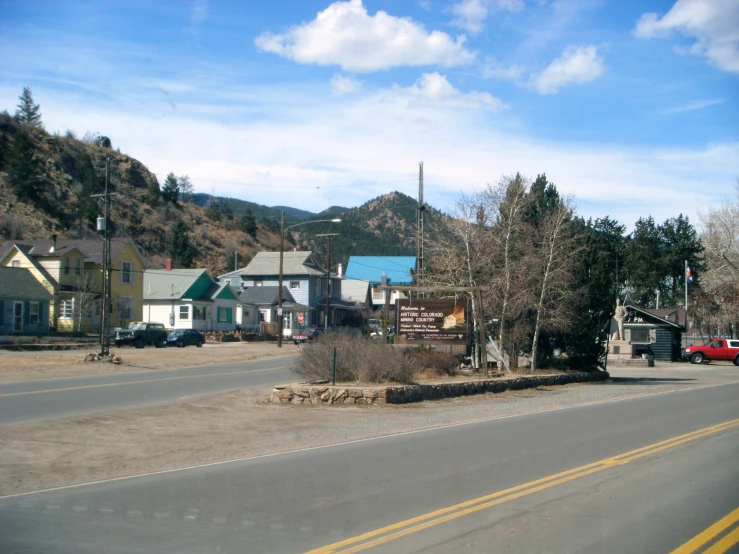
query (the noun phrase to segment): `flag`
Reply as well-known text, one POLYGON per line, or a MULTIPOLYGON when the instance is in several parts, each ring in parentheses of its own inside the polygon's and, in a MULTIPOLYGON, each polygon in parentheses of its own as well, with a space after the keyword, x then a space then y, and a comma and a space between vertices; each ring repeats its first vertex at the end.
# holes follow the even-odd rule
POLYGON ((689 283, 693 283, 692 274, 690 269, 688 265, 686 263, 686 282, 689 283))

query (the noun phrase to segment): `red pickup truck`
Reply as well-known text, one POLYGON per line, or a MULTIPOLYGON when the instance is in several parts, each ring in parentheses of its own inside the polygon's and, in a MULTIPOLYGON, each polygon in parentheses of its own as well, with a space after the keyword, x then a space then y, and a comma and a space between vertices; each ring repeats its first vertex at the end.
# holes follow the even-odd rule
POLYGON ((739 340, 717 338, 711 340, 709 344, 705 345, 694 345, 688 346, 685 350, 685 357, 689 359, 693 364, 700 364, 706 361, 715 360, 720 360, 733 361, 735 365, 739 366, 739 340))

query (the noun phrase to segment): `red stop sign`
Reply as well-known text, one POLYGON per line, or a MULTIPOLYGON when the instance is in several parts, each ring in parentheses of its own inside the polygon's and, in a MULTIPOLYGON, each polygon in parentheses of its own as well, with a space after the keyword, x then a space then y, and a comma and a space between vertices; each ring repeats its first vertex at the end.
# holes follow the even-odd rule
POLYGON ((299 313, 297 318, 299 323, 302 324, 304 319, 304 317, 302 313, 299 313))

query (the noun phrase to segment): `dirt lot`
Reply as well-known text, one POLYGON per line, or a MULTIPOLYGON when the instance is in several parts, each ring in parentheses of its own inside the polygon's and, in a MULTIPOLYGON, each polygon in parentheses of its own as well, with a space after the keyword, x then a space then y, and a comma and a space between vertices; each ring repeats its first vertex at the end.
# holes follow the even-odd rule
POLYGON ((85 364, 81 361, 86 354, 96 350, 25 352, 10 352, 0 350, 0 382, 73 377, 111 373, 125 373, 201 366, 263 359, 294 354, 298 351, 296 346, 287 343, 281 350, 274 343, 216 343, 206 345, 202 348, 191 347, 180 349, 173 348, 165 349, 146 348, 142 349, 128 348, 115 348, 110 351, 121 357, 122 361, 120 365, 98 362, 85 364))

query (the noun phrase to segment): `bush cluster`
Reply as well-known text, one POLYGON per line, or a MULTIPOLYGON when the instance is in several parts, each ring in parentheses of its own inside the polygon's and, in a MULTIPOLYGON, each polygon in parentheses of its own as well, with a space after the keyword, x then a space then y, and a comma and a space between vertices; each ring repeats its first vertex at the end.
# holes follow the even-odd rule
POLYGON ((460 363, 459 356, 446 352, 441 352, 435 349, 423 348, 418 348, 408 351, 416 360, 422 368, 429 370, 439 376, 452 376, 457 375, 460 363))
POLYGON ((311 381, 332 379, 333 365, 333 353, 335 347, 337 354, 337 382, 372 383, 411 383, 414 375, 423 369, 414 356, 409 356, 403 351, 378 341, 343 333, 330 333, 301 348, 301 354, 292 365, 291 370, 302 378, 311 381))

